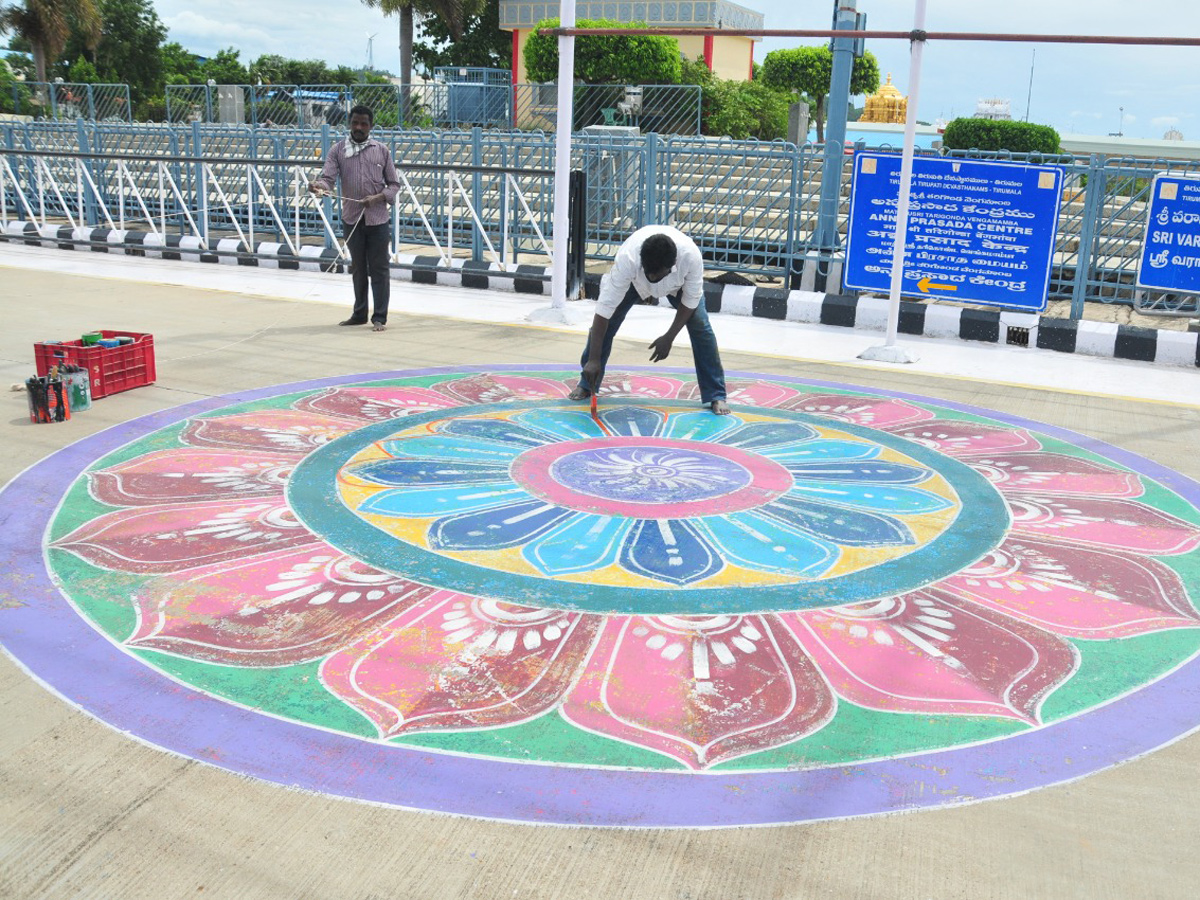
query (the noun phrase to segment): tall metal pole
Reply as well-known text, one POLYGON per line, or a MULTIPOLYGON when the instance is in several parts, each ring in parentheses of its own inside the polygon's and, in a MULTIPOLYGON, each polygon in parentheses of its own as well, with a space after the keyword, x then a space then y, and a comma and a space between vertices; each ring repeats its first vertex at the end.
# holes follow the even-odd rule
POLYGON ((1025 122, 1029 121, 1031 103, 1031 99, 1036 59, 1036 48, 1032 49, 1031 63, 1027 101, 1027 107, 1025 117, 1025 122))
MULTIPOLYGON (((561 35, 558 39, 559 63, 557 94, 557 119, 553 214, 553 230, 552 290, 551 308, 557 310, 565 308, 567 284, 568 238, 569 226, 569 183, 571 143, 573 119, 574 47, 574 37, 561 35)), ((575 23, 576 0, 562 0, 560 17, 561 27, 573 27, 575 23)))
POLYGON ((902 160, 891 273, 886 344, 870 348, 860 355, 862 359, 900 363, 916 363, 918 356, 906 348, 897 345, 901 285, 907 245, 907 229, 914 155, 917 112, 919 101, 922 58, 925 41, 923 37, 926 14, 926 0, 917 0, 910 62, 909 91, 902 160))
MULTIPOLYGON (((557 93, 557 127, 555 139, 554 193, 552 207, 551 305, 534 310, 527 318, 531 321, 552 324, 577 324, 589 317, 581 311, 570 308, 566 305, 570 222, 570 192, 571 146, 573 122, 574 54, 574 37, 560 34, 558 38, 559 62, 557 93)), ((561 0, 560 16, 562 27, 571 28, 575 25, 576 0, 561 0)))
MULTIPOLYGON (((571 147, 573 123, 574 51, 574 36, 560 34, 558 38, 559 60, 557 92, 557 127, 555 140, 554 192, 552 206, 551 305, 534 310, 527 318, 531 321, 552 324, 577 324, 589 317, 578 310, 569 308, 566 304, 570 222, 570 191, 571 147)), ((575 24, 576 0, 561 0, 560 19, 562 28, 572 28, 575 24)))
MULTIPOLYGON (((826 106, 825 150, 816 238, 819 259, 814 289, 819 292, 829 289, 828 280, 833 257, 839 245, 838 224, 838 210, 841 194, 844 147, 855 41, 853 37, 834 37, 831 44, 833 60, 831 84, 826 106)), ((855 30, 857 21, 856 0, 835 0, 833 30, 855 30)), ((792 287, 798 288, 797 279, 794 275, 792 287)), ((831 287, 836 291, 839 285, 835 284, 831 287)))

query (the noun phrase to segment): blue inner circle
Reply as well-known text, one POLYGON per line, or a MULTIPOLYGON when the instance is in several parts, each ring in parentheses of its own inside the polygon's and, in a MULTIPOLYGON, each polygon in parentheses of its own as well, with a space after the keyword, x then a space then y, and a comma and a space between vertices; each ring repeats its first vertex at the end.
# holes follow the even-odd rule
POLYGON ((733 461, 711 454, 665 447, 602 447, 582 450, 563 456, 551 465, 550 474, 559 483, 582 494, 610 500, 643 503, 686 503, 718 497, 746 487, 752 482, 752 473, 733 461))

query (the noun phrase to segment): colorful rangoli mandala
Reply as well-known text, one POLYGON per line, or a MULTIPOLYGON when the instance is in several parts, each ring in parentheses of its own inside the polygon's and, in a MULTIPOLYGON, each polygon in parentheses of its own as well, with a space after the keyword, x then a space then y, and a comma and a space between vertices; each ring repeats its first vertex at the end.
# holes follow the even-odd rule
POLYGON ((635 825, 714 825, 808 820, 971 801, 1074 778, 1163 744, 1198 725, 1200 518, 1198 486, 1141 458, 1059 429, 926 398, 750 374, 730 381, 731 417, 704 412, 689 376, 661 370, 610 374, 600 399, 600 423, 567 399, 574 371, 490 368, 403 373, 290 386, 174 411, 74 445, 9 486, 10 504, 49 494, 42 553, 25 552, 18 575, 43 586, 31 602, 0 613, 6 646, 39 676, 104 719, 172 750, 272 780, 387 803, 509 819, 635 825))

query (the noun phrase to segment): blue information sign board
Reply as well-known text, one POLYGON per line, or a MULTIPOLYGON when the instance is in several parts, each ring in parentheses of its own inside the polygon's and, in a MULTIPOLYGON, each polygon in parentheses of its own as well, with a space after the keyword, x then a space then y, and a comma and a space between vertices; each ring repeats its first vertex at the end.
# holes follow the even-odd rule
POLYGON ((1147 227, 1137 282, 1138 287, 1190 293, 1200 293, 1200 178, 1159 174, 1153 182, 1147 227))
MULTIPOLYGON (((1058 167, 917 156, 914 160, 906 254, 901 291, 905 295, 944 299, 1031 311, 1045 309, 1062 192, 1062 170, 1058 167)), ((887 293, 890 287, 902 158, 897 154, 859 153, 855 159, 844 283, 850 289, 887 293)))

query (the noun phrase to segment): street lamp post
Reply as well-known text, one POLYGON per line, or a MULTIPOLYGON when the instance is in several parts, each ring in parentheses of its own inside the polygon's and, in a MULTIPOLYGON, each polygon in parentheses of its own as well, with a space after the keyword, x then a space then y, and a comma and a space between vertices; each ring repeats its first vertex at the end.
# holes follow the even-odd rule
MULTIPOLYGON (((818 258, 814 290, 821 292, 831 289, 838 291, 840 284, 828 285, 834 255, 839 247, 838 222, 838 209, 841 193, 844 150, 851 79, 857 41, 851 37, 832 38, 831 48, 833 59, 832 74, 827 106, 824 159, 816 236, 818 258)), ((833 30, 854 30, 858 22, 855 0, 834 0, 833 30)), ((800 288, 799 272, 793 272, 792 288, 800 288)))

